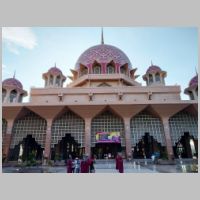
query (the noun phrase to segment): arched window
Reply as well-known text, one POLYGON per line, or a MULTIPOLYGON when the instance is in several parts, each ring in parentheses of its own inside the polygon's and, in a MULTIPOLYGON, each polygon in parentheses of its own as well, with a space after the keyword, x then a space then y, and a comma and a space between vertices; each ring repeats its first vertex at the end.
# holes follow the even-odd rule
POLYGON ((56 78, 56 86, 60 86, 60 82, 61 78, 59 74, 56 78))
POLYGON ((23 99, 23 94, 20 94, 18 101, 19 102, 21 103, 23 99))
POLYGON ((53 85, 53 77, 54 76, 50 75, 50 85, 53 85))
POLYGON ((196 91, 195 89, 196 92, 197 97, 198 95, 198 87, 196 87, 196 91))
POLYGON ((10 102, 16 102, 17 95, 17 91, 16 90, 12 90, 10 94, 10 102))
POLYGON ((160 82, 160 74, 158 73, 157 72, 155 76, 156 82, 160 82))
POLYGON ((93 73, 96 74, 101 74, 101 66, 99 65, 95 65, 93 68, 93 73))
POLYGON ((4 89, 2 89, 2 101, 3 103, 6 96, 6 90, 4 89))
POLYGON ((153 78, 152 74, 149 74, 149 82, 150 84, 153 83, 153 78))
POLYGON ((122 66, 120 69, 120 73, 125 74, 126 74, 126 70, 125 66, 122 66))
POLYGON ((113 65, 109 64, 107 66, 107 74, 111 74, 115 73, 115 69, 113 65))
POLYGON ((194 96, 192 91, 189 91, 189 95, 191 100, 194 100, 194 96))

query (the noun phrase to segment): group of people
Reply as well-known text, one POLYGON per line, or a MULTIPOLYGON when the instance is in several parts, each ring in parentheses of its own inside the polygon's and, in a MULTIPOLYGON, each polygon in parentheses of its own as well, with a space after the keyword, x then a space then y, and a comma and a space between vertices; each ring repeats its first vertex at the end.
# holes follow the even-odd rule
POLYGON ((71 155, 70 155, 68 160, 66 162, 67 169, 67 173, 95 173, 94 162, 95 162, 94 158, 90 157, 86 155, 84 155, 82 160, 81 160, 77 157, 73 160, 71 155))

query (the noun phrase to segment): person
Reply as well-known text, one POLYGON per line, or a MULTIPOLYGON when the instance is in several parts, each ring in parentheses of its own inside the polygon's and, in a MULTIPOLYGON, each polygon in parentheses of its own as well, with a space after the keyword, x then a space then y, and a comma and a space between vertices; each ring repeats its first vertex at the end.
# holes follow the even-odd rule
POLYGON ((73 156, 69 155, 69 158, 66 163, 67 167, 67 173, 73 173, 73 162, 72 157, 73 156))
POLYGON ((81 162, 81 166, 80 167, 81 173, 89 173, 89 163, 88 158, 85 154, 83 157, 83 160, 81 162))
POLYGON ((118 162, 119 154, 117 153, 115 160, 116 166, 117 171, 118 169, 118 162))
POLYGON ((119 154, 118 159, 118 167, 119 173, 124 173, 123 159, 121 154, 120 156, 119 154))
POLYGON ((90 173, 94 173, 95 171, 94 164, 95 160, 94 162, 94 157, 92 157, 88 160, 89 164, 89 167, 90 173))
POLYGON ((76 157, 74 161, 74 173, 80 173, 80 161, 78 157, 76 157))

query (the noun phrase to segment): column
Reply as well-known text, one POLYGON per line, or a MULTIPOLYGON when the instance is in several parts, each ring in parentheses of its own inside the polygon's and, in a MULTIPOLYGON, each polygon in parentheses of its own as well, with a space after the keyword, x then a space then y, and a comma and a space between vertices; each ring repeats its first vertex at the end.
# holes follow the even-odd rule
POLYGON ((132 151, 131 138, 130 120, 130 118, 126 117, 128 118, 124 118, 125 135, 126 152, 126 156, 128 159, 128 156, 133 156, 131 155, 132 151))
POLYGON ((14 120, 7 120, 7 128, 6 133, 4 137, 2 149, 2 156, 3 154, 6 158, 6 162, 8 159, 9 152, 12 136, 12 129, 14 124, 14 120))
POLYGON ((56 84, 56 75, 54 75, 53 78, 53 85, 55 88, 56 84))
POLYGON ((6 95, 4 101, 4 103, 6 103, 10 102, 10 98, 9 100, 10 97, 10 94, 11 90, 10 89, 6 89, 6 95))
POLYGON ((156 74, 152 74, 153 78, 153 83, 155 83, 156 82, 155 75, 156 74))
POLYGON ((91 153, 91 118, 85 118, 85 154, 88 154, 90 157, 91 153))
POLYGON ((170 160, 174 158, 173 148, 171 138, 170 132, 169 121, 169 117, 163 117, 162 119, 164 131, 165 138, 167 151, 168 159, 170 160))
POLYGON ((47 128, 46 132, 45 145, 44 156, 45 158, 50 159, 51 147, 51 133, 52 119, 47 119, 47 128))

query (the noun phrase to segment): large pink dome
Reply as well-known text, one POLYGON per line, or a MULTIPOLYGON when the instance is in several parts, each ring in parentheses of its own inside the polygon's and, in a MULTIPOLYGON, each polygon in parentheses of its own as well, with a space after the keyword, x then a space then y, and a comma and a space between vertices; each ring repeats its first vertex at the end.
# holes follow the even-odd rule
POLYGON ((146 73, 152 73, 161 72, 161 68, 155 65, 151 65, 147 70, 146 73))
POLYGON ((88 67, 88 66, 92 64, 96 61, 101 64, 102 63, 109 63, 113 60, 115 64, 119 64, 121 66, 127 63, 129 68, 131 68, 131 63, 129 59, 123 51, 122 52, 119 48, 109 45, 105 44, 101 44, 92 47, 83 52, 79 58, 75 66, 77 70, 80 66, 80 64, 82 64, 88 67))
POLYGON ((21 82, 14 78, 9 78, 5 80, 2 82, 3 87, 4 86, 5 88, 5 86, 18 88, 19 89, 23 89, 23 87, 21 83, 21 82))

